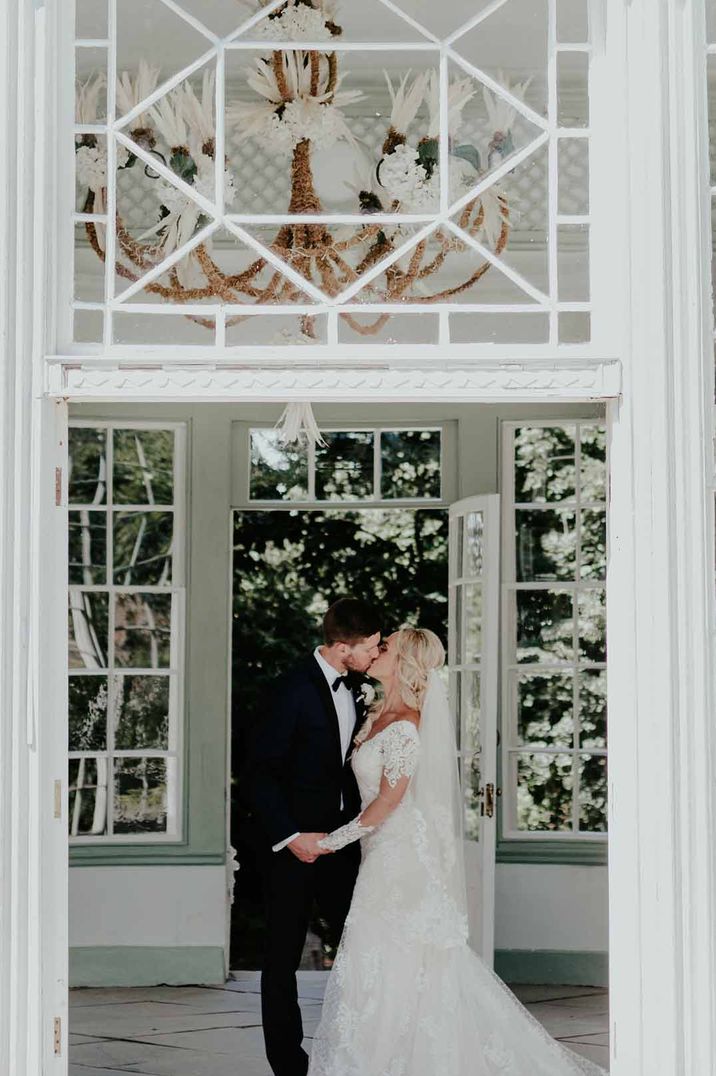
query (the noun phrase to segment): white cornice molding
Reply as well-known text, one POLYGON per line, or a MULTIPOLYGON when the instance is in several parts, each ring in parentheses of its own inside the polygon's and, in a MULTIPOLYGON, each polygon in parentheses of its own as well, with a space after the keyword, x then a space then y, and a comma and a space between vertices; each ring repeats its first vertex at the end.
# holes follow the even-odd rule
POLYGON ((150 369, 103 366, 75 368, 58 365, 50 369, 49 393, 75 400, 168 400, 179 399, 268 401, 302 399, 331 402, 350 401, 454 402, 505 399, 517 401, 541 398, 556 400, 611 398, 621 392, 621 364, 615 360, 575 363, 488 363, 469 368, 425 369, 404 367, 391 369, 291 368, 256 369, 161 367, 150 369))

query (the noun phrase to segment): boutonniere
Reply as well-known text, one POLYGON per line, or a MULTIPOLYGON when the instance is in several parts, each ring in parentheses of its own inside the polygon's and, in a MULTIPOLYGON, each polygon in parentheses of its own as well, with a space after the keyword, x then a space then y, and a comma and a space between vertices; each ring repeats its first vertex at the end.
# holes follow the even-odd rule
POLYGON ((366 707, 370 706, 374 700, 376 693, 374 687, 366 681, 358 687, 358 693, 366 707))

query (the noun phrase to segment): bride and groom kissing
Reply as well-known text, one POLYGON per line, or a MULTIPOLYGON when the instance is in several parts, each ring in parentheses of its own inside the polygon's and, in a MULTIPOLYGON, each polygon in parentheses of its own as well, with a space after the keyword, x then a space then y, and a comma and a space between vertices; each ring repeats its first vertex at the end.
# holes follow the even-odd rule
POLYGON ((601 1068, 556 1043, 469 945, 462 833, 462 803, 453 719, 439 670, 446 661, 443 646, 433 631, 405 626, 383 638, 381 613, 366 600, 343 596, 329 607, 323 622, 324 644, 275 684, 254 733, 245 774, 249 798, 270 855, 265 883, 267 938, 261 981, 262 1017, 267 1058, 275 1076, 513 1076, 606 1076, 601 1068), (310 1056, 305 1052, 296 978, 315 901, 338 946, 310 1056), (376 696, 367 677, 381 685, 376 696))

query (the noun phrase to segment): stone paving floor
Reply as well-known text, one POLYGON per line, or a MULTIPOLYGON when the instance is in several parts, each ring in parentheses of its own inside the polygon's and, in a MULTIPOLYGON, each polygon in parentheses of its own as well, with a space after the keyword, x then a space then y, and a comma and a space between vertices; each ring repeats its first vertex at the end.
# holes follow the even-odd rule
MULTIPOLYGON (((71 991, 70 1042, 70 1076, 125 1076, 128 1072, 144 1076, 271 1076, 263 1053, 258 972, 237 972, 224 987, 175 987, 80 989, 71 991)), ((608 1068, 608 993, 603 989, 572 986, 516 986, 515 993, 552 1034, 574 1050, 608 1068)), ((299 973, 299 992, 308 1047, 319 1017, 327 972, 303 971, 299 973)))

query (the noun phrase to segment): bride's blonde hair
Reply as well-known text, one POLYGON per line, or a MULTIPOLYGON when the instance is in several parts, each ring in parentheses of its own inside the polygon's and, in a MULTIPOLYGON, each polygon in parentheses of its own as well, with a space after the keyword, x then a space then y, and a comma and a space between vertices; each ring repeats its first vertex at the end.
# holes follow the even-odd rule
MULTIPOLYGON (((397 660, 396 673, 402 701, 408 707, 420 712, 427 687, 428 674, 432 670, 441 668, 445 662, 445 650, 438 636, 430 630, 403 625, 399 628, 396 648, 397 660)), ((369 717, 374 721, 384 706, 384 699, 378 698, 370 708, 369 717)))

